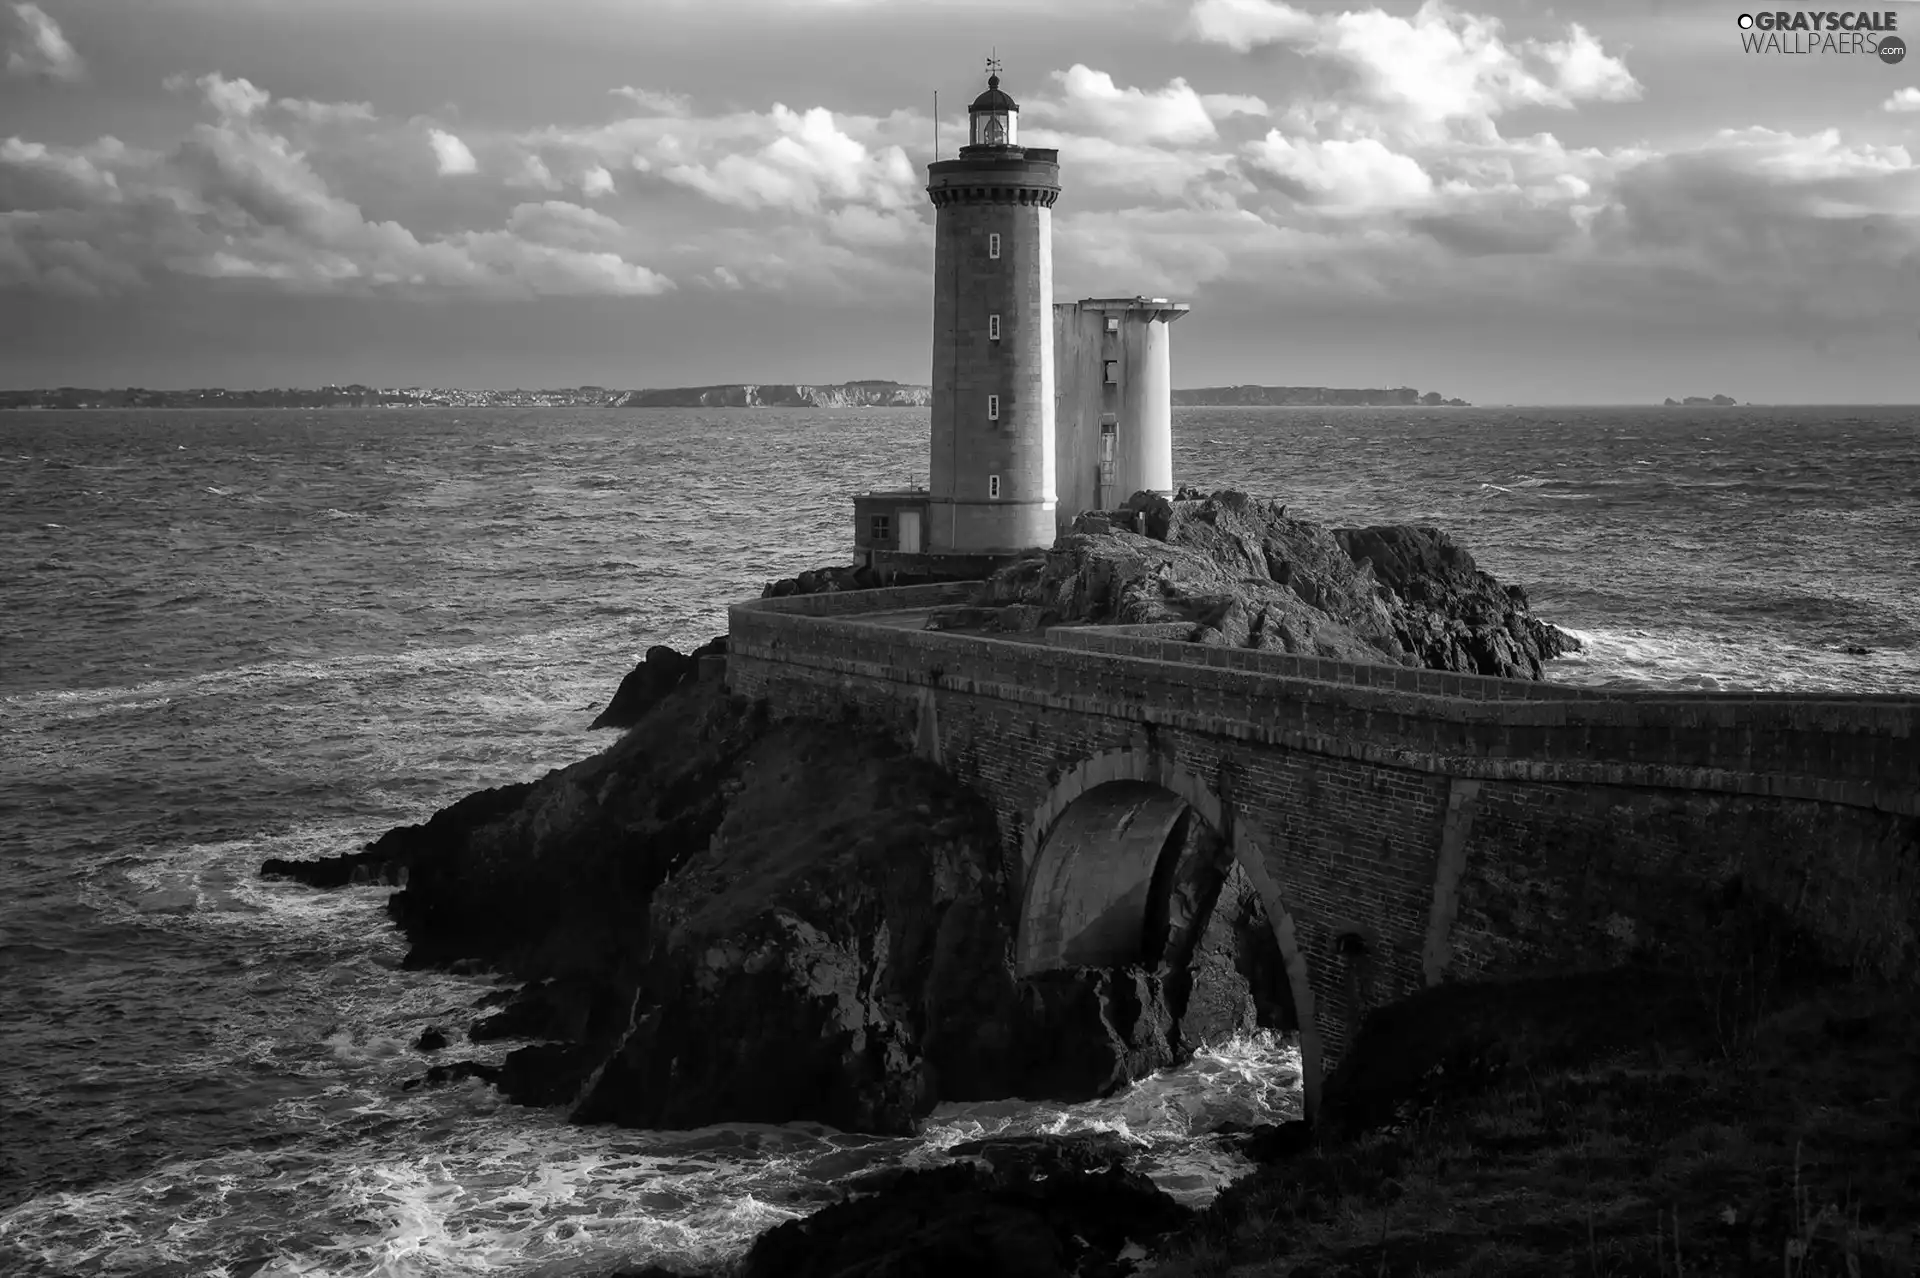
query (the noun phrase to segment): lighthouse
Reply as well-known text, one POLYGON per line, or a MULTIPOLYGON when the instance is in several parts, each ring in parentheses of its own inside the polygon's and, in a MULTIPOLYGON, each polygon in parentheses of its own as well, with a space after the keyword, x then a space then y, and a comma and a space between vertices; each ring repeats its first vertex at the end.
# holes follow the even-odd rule
POLYGON ((1019 104, 1001 88, 996 62, 986 88, 970 105, 968 139, 956 158, 931 163, 927 191, 936 211, 927 546, 936 553, 997 554, 1052 545, 1056 532, 1052 207, 1060 193, 1058 151, 1018 145, 1019 104))
POLYGON ((987 88, 970 104, 968 137, 955 158, 929 164, 927 192, 936 213, 927 484, 855 495, 854 560, 884 581, 979 579, 1020 555, 1051 546, 1083 510, 1109 509, 1141 490, 1171 496, 1173 485, 1169 325, 1190 308, 1162 297, 1110 296, 1054 303, 1051 210, 1060 193, 1058 150, 1019 145, 1019 104, 1000 86, 999 63, 989 59, 987 88))

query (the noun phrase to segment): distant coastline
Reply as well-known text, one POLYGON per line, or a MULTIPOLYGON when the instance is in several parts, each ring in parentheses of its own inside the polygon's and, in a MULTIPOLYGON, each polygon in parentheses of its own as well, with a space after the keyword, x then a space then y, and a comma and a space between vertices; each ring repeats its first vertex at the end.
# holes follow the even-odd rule
POLYGON ((1411 387, 1353 389, 1310 386, 1275 386, 1242 385, 1238 386, 1172 390, 1172 404, 1193 406, 1214 405, 1279 406, 1436 406, 1459 407, 1472 406, 1462 399, 1442 397, 1438 392, 1423 392, 1411 387))
MULTIPOLYGON (((306 389, 233 390, 222 388, 163 390, 140 388, 101 389, 69 387, 0 391, 0 409, 32 410, 153 409, 513 407, 925 407, 931 403, 931 387, 883 380, 862 380, 827 384, 742 383, 621 391, 597 386, 534 390, 475 390, 448 388, 377 388, 357 384, 306 389)), ((1468 406, 1465 401, 1411 388, 1375 389, 1247 385, 1171 391, 1175 405, 1468 406)))
POLYGON ((1731 397, 1721 394, 1716 394, 1710 397, 1696 396, 1688 396, 1680 401, 1668 396, 1662 405, 1666 407, 1687 406, 1735 406, 1738 402, 1731 397))

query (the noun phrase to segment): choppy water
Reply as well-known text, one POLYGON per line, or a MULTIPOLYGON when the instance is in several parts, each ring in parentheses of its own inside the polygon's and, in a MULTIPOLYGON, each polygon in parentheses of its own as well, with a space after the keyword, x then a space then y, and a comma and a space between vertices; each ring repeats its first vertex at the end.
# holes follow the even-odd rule
MULTIPOLYGON (((529 778, 598 747, 584 727, 645 645, 694 643, 724 629, 724 604, 803 567, 844 560, 850 491, 924 474, 925 411, 443 412, 0 414, 0 1178, 0 1272, 28 1274, 563 1274, 639 1258, 701 1263, 738 1252, 759 1229, 820 1203, 834 1181, 875 1162, 926 1159, 981 1132, 1101 1127, 1135 1136, 1143 1166, 1187 1199, 1202 1201, 1236 1166, 1194 1131, 1296 1110, 1297 1060, 1283 1043, 1235 1043, 1109 1103, 1063 1109, 1010 1103, 939 1112, 918 1141, 877 1141, 801 1127, 650 1133, 571 1129, 546 1112, 501 1107, 483 1085, 404 1091, 426 1062, 409 1045, 427 1024, 463 1028, 487 979, 400 971, 379 888, 326 894, 252 877, 263 857, 335 854, 482 786, 529 778)), ((1491 572, 1528 585, 1539 613, 1589 636, 1593 652, 1555 669, 1564 680, 1856 690, 1920 691, 1920 418, 1911 410, 1186 410, 1175 414, 1180 481, 1240 486, 1331 522, 1429 521, 1455 531, 1491 572)))

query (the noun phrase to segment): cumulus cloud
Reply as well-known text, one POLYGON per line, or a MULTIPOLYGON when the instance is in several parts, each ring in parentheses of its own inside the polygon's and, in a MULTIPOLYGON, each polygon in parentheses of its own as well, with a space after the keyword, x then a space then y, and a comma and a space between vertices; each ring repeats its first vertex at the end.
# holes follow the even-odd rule
POLYGON ((565 201, 552 200, 539 203, 526 203, 516 206, 508 217, 506 229, 526 239, 551 246, 598 252, 619 244, 624 239, 625 231, 620 222, 600 212, 565 201))
POLYGON ((1433 180, 1415 159, 1392 151, 1374 139, 1311 141, 1292 141, 1276 130, 1248 149, 1253 164, 1275 176, 1295 197, 1335 214, 1365 214, 1411 207, 1425 203, 1434 192, 1433 180))
MULTIPOLYGON (((1339 300, 1428 296, 1697 316, 1707 323, 1769 313, 1819 327, 1883 321, 1920 299, 1920 179, 1907 149, 1854 143, 1840 132, 1725 131, 1683 150, 1566 146, 1549 132, 1504 136, 1522 107, 1602 109, 1641 91, 1623 63, 1578 26, 1536 42, 1511 39, 1497 22, 1429 3, 1413 14, 1311 13, 1274 0, 1202 0, 1191 9, 1194 33, 1229 49, 1284 45, 1301 63, 1258 97, 1196 75, 1131 86, 1085 63, 1036 79, 1023 140, 1062 147, 1071 176, 1055 218, 1059 291, 1171 293, 1284 279, 1288 297, 1339 300)), ((513 130, 383 118, 369 105, 275 98, 248 81, 210 75, 177 83, 199 97, 203 119, 168 149, 143 151, 106 138, 82 148, 0 136, 0 285, 103 296, 171 275, 218 277, 289 292, 645 295, 680 286, 717 292, 796 289, 879 305, 923 302, 933 216, 922 190, 930 122, 922 110, 870 115, 811 104, 702 112, 690 99, 655 88, 613 90, 604 121, 513 130), (423 133, 438 164, 423 164, 423 133)))
POLYGON ((271 95, 245 79, 229 80, 217 72, 199 77, 194 83, 201 89, 206 103, 223 116, 242 118, 250 117, 271 102, 271 95))
POLYGON ((118 180, 110 164, 126 152, 119 140, 107 137, 89 149, 58 149, 12 136, 0 140, 0 208, 27 209, 58 207, 67 202, 112 201, 121 196, 118 180))
POLYGON ((1563 41, 1508 43, 1499 20, 1461 12, 1438 0, 1428 0, 1409 18, 1376 9, 1311 14, 1278 0, 1197 0, 1189 16, 1190 35, 1244 52, 1268 45, 1282 45, 1348 73, 1355 107, 1344 122, 1405 138, 1443 136, 1449 131, 1482 136, 1491 134, 1495 117, 1521 106, 1571 107, 1583 101, 1620 101, 1638 96, 1642 89, 1621 60, 1607 53, 1586 30, 1574 24, 1563 41))
POLYGON ((1037 99, 1025 107, 1031 114, 1057 124, 1062 130, 1082 132, 1114 140, 1187 144, 1209 141, 1216 136, 1215 121, 1202 98, 1184 79, 1176 78, 1157 91, 1117 85, 1110 74, 1077 64, 1066 71, 1053 73, 1062 93, 1058 99, 1037 99))
POLYGON ((506 180, 510 186, 556 191, 561 190, 561 184, 554 176, 543 158, 535 152, 523 156, 519 170, 506 180))
MULTIPOLYGON (((693 140, 671 132, 656 138, 653 170, 669 181, 698 192, 715 201, 747 210, 778 209, 817 216, 834 203, 861 203, 881 209, 901 208, 914 201, 918 177, 899 145, 874 149, 842 128, 831 111, 817 106, 800 113, 777 103, 760 123, 772 136, 756 148, 726 151, 712 158, 690 155, 693 140)), ((698 139, 700 151, 716 151, 721 138, 698 139)))
POLYGON ((478 167, 474 154, 459 137, 438 128, 429 129, 428 137, 438 165, 438 171, 442 176, 475 174, 478 167))
POLYGON ((1920 87, 1908 86, 1897 91, 1888 97, 1882 104, 1881 109, 1887 112, 1920 112, 1920 87))
POLYGON ((378 220, 332 189, 266 108, 273 98, 250 81, 209 74, 196 81, 211 118, 198 123, 169 151, 138 150, 107 137, 85 148, 60 147, 13 137, 0 144, 0 285, 89 297, 125 291, 167 276, 238 280, 291 292, 465 293, 492 296, 559 294, 649 295, 673 288, 670 278, 633 260, 634 238, 616 219, 562 200, 516 207, 502 226, 454 229, 422 236, 396 220, 378 220))
POLYGON ((7 42, 5 68, 9 75, 68 82, 78 81, 85 76, 85 64, 57 23, 35 3, 16 3, 11 6, 17 30, 7 42))
POLYGON ((615 193, 615 183, 611 172, 603 165, 596 164, 589 167, 580 175, 579 182, 583 195, 589 198, 611 195, 615 193))

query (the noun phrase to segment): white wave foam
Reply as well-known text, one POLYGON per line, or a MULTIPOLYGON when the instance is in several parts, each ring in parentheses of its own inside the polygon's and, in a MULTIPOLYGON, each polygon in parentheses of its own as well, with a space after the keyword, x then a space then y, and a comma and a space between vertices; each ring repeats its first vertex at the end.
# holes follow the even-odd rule
MULTIPOLYGON (((1297 1115, 1298 1052, 1269 1035, 1237 1040, 1197 1054, 1192 1065, 1144 1079, 1118 1098, 1074 1107, 1013 1102, 942 1107, 919 1138, 887 1139, 845 1135, 818 1124, 728 1124, 690 1131, 644 1132, 568 1126, 560 1114, 507 1107, 479 1082, 398 1096, 390 1089, 340 1084, 274 1105, 271 1127, 304 1134, 296 1143, 266 1152, 237 1151, 177 1162, 121 1183, 39 1197, 0 1215, 0 1255, 18 1255, 21 1277, 79 1272, 127 1276, 169 1266, 216 1275, 245 1260, 262 1274, 561 1275, 641 1262, 707 1268, 735 1259, 763 1230, 837 1199, 836 1183, 880 1164, 934 1165, 963 1139, 1030 1132, 1116 1131, 1141 1148, 1134 1162, 1176 1197, 1199 1206, 1249 1166, 1216 1140, 1192 1135, 1228 1121, 1272 1121, 1297 1115)), ((391 1041, 337 1030, 325 1038, 341 1061, 356 1065, 400 1055, 391 1041)))
POLYGON ((1760 634, 1736 638, 1679 631, 1655 631, 1639 628, 1562 628, 1581 641, 1583 650, 1555 659, 1547 668, 1553 682, 1590 686, 1631 686, 1689 691, 1747 691, 1856 694, 1863 693, 1913 694, 1920 689, 1920 651, 1889 648, 1858 655, 1813 647, 1776 636, 1760 634))
POLYGON ((1139 1147, 1132 1164, 1172 1196, 1192 1206, 1205 1206, 1224 1186, 1247 1171, 1251 1164, 1210 1135, 1228 1123, 1245 1126, 1288 1121, 1302 1116, 1301 1067, 1297 1044, 1264 1030, 1196 1051, 1187 1064, 1146 1077, 1112 1098, 1075 1105, 1010 1101, 941 1105, 930 1115, 922 1134, 926 1145, 906 1160, 911 1165, 938 1162, 957 1144, 992 1137, 1043 1134, 1111 1133, 1139 1147))

